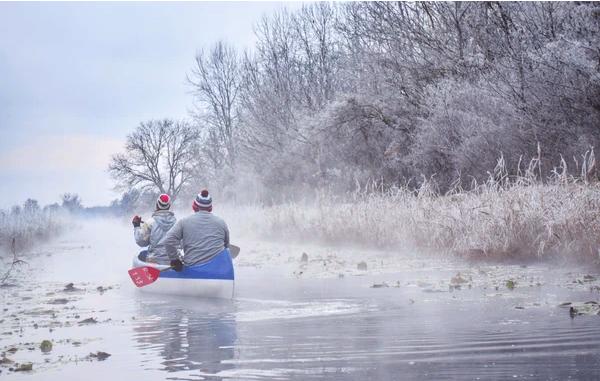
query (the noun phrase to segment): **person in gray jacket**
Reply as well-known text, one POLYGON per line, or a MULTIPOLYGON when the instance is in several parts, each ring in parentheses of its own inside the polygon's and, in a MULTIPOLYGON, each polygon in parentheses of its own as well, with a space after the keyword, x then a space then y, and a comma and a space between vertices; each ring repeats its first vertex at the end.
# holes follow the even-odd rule
POLYGON ((192 205, 194 214, 180 220, 169 230, 162 243, 170 260, 171 266, 177 271, 183 270, 183 264, 190 266, 201 263, 207 262, 229 247, 229 231, 226 223, 220 218, 212 214, 212 198, 207 189, 202 191, 195 199, 192 205), (178 250, 181 244, 183 248, 183 258, 180 258, 178 250))
POLYGON ((134 237, 137 244, 141 247, 148 247, 146 255, 142 251, 143 260, 149 262, 163 264, 167 264, 171 261, 165 250, 162 240, 168 231, 172 228, 176 221, 174 213, 169 210, 171 206, 171 198, 166 194, 161 194, 158 198, 156 204, 156 209, 149 221, 142 221, 141 216, 135 216, 132 221, 134 228, 134 237))

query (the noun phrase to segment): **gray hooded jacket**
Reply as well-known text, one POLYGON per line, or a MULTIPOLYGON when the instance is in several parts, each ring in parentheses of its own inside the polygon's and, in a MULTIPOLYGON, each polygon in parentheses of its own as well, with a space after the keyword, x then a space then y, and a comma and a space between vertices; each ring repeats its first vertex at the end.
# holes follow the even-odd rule
POLYGON ((160 263, 169 263, 170 261, 165 249, 164 245, 161 241, 176 222, 176 219, 173 212, 166 210, 157 210, 152 214, 152 218, 148 221, 144 222, 138 227, 134 228, 134 236, 137 244, 142 247, 148 247, 148 259, 160 263))
POLYGON ((207 211, 199 211, 178 221, 168 233, 162 242, 170 259, 178 259, 179 255, 178 248, 182 245, 184 253, 183 261, 186 265, 190 266, 195 264, 207 262, 221 252, 225 248, 229 247, 229 231, 225 222, 220 218, 207 211))

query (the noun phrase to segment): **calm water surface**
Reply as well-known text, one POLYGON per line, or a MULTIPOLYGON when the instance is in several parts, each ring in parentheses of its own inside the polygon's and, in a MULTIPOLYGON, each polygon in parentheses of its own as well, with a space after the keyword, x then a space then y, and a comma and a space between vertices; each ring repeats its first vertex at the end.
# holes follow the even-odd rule
MULTIPOLYGON (((0 351, 15 345, 21 348, 10 357, 17 361, 34 361, 34 372, 13 373, 2 367, 1 379, 105 380, 109 379, 180 380, 262 379, 281 380, 359 380, 372 379, 389 380, 504 379, 583 380, 600 379, 600 316, 581 316, 571 319, 567 311, 556 306, 566 300, 597 300, 599 295, 583 288, 558 287, 552 282, 534 287, 519 287, 508 293, 481 286, 452 291, 411 286, 420 279, 451 278, 453 271, 432 270, 427 266, 392 274, 365 276, 349 276, 339 279, 295 279, 274 268, 238 267, 235 300, 199 300, 171 297, 151 297, 134 291, 123 269, 128 267, 130 258, 121 254, 132 247, 125 238, 108 243, 93 234, 85 238, 68 240, 49 250, 36 265, 31 264, 28 274, 37 278, 31 285, 1 290, 3 309, 0 325, 0 351), (44 339, 54 340, 53 352, 43 354, 32 345, 44 339), (90 360, 86 355, 97 351, 109 352, 111 356, 104 361, 90 360), (69 281, 82 290, 66 294, 62 290, 69 281), (372 283, 383 282, 400 287, 371 288, 372 283), (97 320, 96 324, 78 324, 89 316, 97 320), (69 300, 64 304, 52 304, 61 297, 69 300), (113 288, 106 291, 96 290, 98 286, 113 288)), ((540 277, 559 277, 529 268, 522 270, 540 277)))

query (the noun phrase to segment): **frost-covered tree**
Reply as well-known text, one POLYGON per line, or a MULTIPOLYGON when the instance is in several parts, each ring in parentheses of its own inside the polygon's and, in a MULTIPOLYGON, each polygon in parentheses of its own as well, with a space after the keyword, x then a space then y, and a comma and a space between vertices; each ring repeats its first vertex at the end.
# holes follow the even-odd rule
POLYGON ((198 131, 185 122, 166 120, 154 120, 141 123, 135 131, 127 136, 124 152, 113 156, 108 170, 117 183, 117 187, 126 190, 137 188, 141 191, 167 193, 174 198, 189 184, 198 168, 198 131))
POLYGON ((83 207, 82 204, 81 199, 78 194, 72 193, 65 193, 61 195, 61 206, 66 210, 73 213, 81 211, 83 207))
POLYGON ((34 214, 39 212, 40 211, 40 207, 38 201, 34 199, 28 198, 24 203, 23 207, 23 211, 28 214, 34 214))
POLYGON ((195 117, 200 127, 205 129, 203 151, 212 163, 215 169, 220 169, 225 163, 234 170, 237 156, 237 136, 239 105, 239 96, 241 84, 241 64, 237 53, 234 48, 221 41, 215 44, 209 51, 201 50, 196 57, 196 64, 188 79, 193 88, 196 104, 195 117))
MULTIPOLYGON (((226 57, 238 57, 235 111, 235 160, 267 186, 296 189, 330 187, 349 189, 356 182, 379 181, 390 185, 411 183, 418 187, 422 177, 437 182, 441 190, 448 189, 460 177, 462 185, 486 179, 500 156, 509 174, 517 174, 527 160, 537 158, 542 181, 563 158, 578 167, 583 153, 600 144, 600 9, 595 2, 352 2, 334 5, 323 3, 306 5, 295 11, 282 11, 265 17, 256 26, 256 46, 244 54, 224 49, 226 57)), ((227 142, 217 134, 218 128, 203 133, 207 143, 204 155, 218 169, 228 157, 227 142)), ((224 72, 210 67, 210 53, 197 62, 198 73, 218 73, 213 76, 196 75, 196 79, 223 77, 224 72)))
MULTIPOLYGON (((395 134, 388 149, 398 175, 414 169, 411 177, 418 178, 420 174, 433 175, 445 186, 458 176, 485 177, 501 153, 514 171, 520 159, 537 155, 537 144, 541 145, 545 156, 542 165, 546 174, 562 155, 569 157, 577 156, 598 143, 600 135, 595 129, 598 120, 597 85, 599 56, 598 41, 598 6, 593 3, 550 3, 540 2, 518 3, 388 3, 370 2, 348 4, 344 9, 344 22, 338 25, 345 36, 353 67, 366 68, 359 73, 355 91, 365 99, 385 104, 392 114, 408 116, 407 134, 395 134), (408 140, 410 150, 402 149, 408 140)), ((388 180, 395 181, 394 173, 387 173, 388 180)))
POLYGON ((322 143, 319 137, 321 125, 311 122, 312 117, 323 111, 339 91, 341 79, 338 74, 342 52, 338 34, 334 27, 336 20, 336 10, 334 6, 324 3, 305 5, 296 13, 283 11, 262 19, 256 27, 257 43, 254 54, 245 54, 243 71, 244 79, 242 90, 242 141, 245 156, 266 182, 273 185, 294 182, 301 178, 309 182, 319 177, 322 143))

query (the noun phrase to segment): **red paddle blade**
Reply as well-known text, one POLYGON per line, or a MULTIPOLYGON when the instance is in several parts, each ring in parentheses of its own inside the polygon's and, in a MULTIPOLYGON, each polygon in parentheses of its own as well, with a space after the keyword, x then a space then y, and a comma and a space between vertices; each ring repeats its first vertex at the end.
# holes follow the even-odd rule
POLYGON ((158 279, 160 273, 159 269, 152 267, 147 266, 135 268, 128 270, 128 272, 134 284, 138 287, 142 287, 150 284, 154 282, 158 279))

